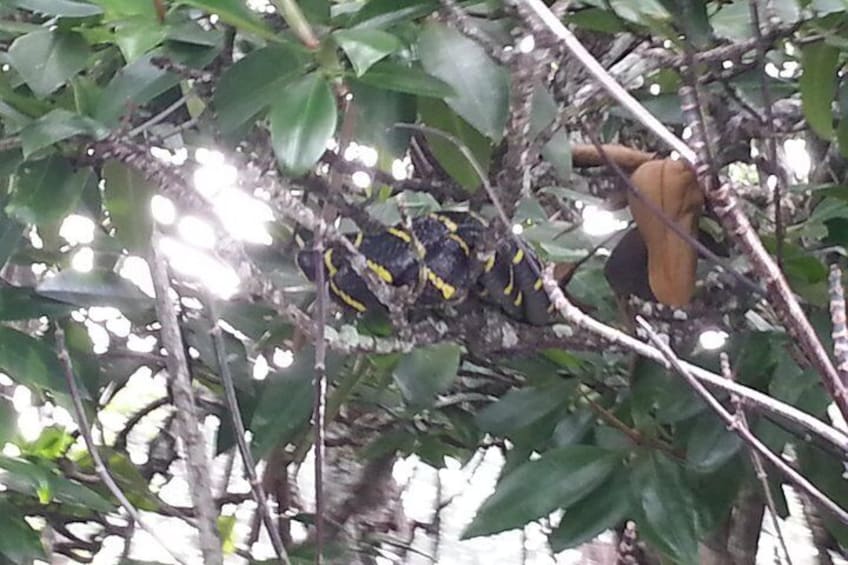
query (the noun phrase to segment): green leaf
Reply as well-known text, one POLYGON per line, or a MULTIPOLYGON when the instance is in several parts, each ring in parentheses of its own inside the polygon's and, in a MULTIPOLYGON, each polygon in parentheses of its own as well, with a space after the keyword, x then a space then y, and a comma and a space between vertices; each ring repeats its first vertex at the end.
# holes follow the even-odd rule
POLYGON ((0 286, 0 319, 5 321, 16 320, 36 319, 42 316, 59 317, 69 314, 76 307, 65 303, 52 300, 38 295, 33 289, 28 287, 0 286))
POLYGON ((219 48, 215 48, 184 44, 173 43, 166 47, 158 48, 137 60, 121 68, 104 88, 103 88, 94 118, 109 126, 116 125, 119 119, 129 108, 147 103, 152 99, 179 84, 181 78, 177 75, 159 68, 151 63, 152 58, 162 57, 193 68, 206 66, 215 56, 219 48))
POLYGON ((460 349, 458 345, 449 343, 418 348, 402 357, 393 373, 394 380, 407 402, 413 405, 422 406, 432 404, 435 395, 449 388, 455 379, 458 371, 460 359, 460 349))
POLYGON ((580 441, 593 426, 595 417, 593 413, 587 409, 583 409, 570 414, 558 422, 553 434, 552 438, 554 446, 561 447, 572 445, 580 441))
MULTIPOLYGON (((559 178, 566 180, 570 178, 572 167, 571 149, 567 134, 561 127, 550 139, 545 145, 542 150, 543 157, 554 166, 559 178)), ((555 101, 549 91, 542 87, 537 87, 534 93, 531 112, 531 136, 536 137, 555 119, 559 110, 555 101)))
POLYGON ((481 430, 497 435, 502 435, 525 427, 538 420, 559 406, 567 400, 567 392, 574 386, 570 384, 565 385, 560 384, 555 386, 541 387, 531 387, 509 391, 496 402, 487 406, 477 414, 476 421, 481 430))
POLYGON ((41 542, 40 535, 27 524, 22 513, 7 500, 0 499, 0 554, 9 562, 19 565, 29 565, 33 559, 47 559, 41 542))
POLYGON ((374 64, 400 48, 402 44, 397 37, 385 31, 374 29, 351 29, 347 30, 338 30, 332 34, 338 44, 344 51, 353 66, 357 76, 361 76, 374 64))
POLYGON ((149 19, 142 16, 135 16, 123 20, 116 23, 114 40, 120 49, 127 63, 131 63, 142 57, 146 53, 161 43, 166 39, 167 28, 154 19, 149 19))
POLYGON ((325 150, 327 142, 334 134, 337 121, 337 111, 335 99, 328 83, 314 72, 282 91, 274 102, 270 112, 272 145, 280 165, 293 175, 302 175, 312 167, 325 150))
POLYGON ((710 22, 715 32, 718 37, 735 41, 750 39, 753 32, 751 17, 750 6, 748 0, 734 0, 734 1, 724 5, 710 18, 710 22))
POLYGON ((259 401, 253 413, 250 426, 253 437, 251 449, 257 459, 263 458, 273 447, 290 442, 298 431, 308 420, 312 410, 313 390, 312 386, 314 355, 311 348, 304 348, 295 355, 294 361, 290 367, 269 374, 259 395, 259 401))
POLYGON ((665 9, 683 29, 690 42, 698 49, 703 49, 708 46, 712 32, 707 13, 707 2, 703 0, 658 0, 665 9))
POLYGON ((399 22, 412 19, 426 14, 433 11, 438 5, 437 0, 371 0, 364 5, 354 16, 351 22, 352 26, 359 28, 382 28, 389 27, 399 22))
POLYGON ((361 83, 383 89, 422 96, 437 98, 445 98, 454 94, 454 89, 447 83, 428 74, 416 67, 410 67, 389 61, 382 61, 370 67, 368 71, 358 79, 361 83))
POLYGON ((96 4, 102 7, 107 14, 107 19, 114 20, 136 16, 141 16, 148 20, 153 21, 157 19, 156 8, 154 2, 140 2, 137 0, 91 0, 96 4))
POLYGON ((75 170, 67 160, 54 153, 47 158, 39 161, 22 163, 12 179, 13 193, 10 201, 6 208, 7 213, 24 223, 44 224, 60 220, 74 210, 85 187, 90 183, 96 182, 93 172, 87 168, 75 170))
POLYGON ((72 504, 91 511, 110 512, 116 506, 94 491, 80 484, 64 478, 45 466, 22 459, 0 456, 0 468, 6 471, 3 480, 11 490, 37 496, 44 502, 56 501, 66 504, 72 504))
POLYGON ((509 76, 505 70, 493 62, 479 45, 453 29, 443 25, 433 23, 426 26, 419 39, 419 54, 423 65, 427 72, 452 86, 456 94, 445 98, 446 103, 460 116, 480 132, 496 142, 502 139, 507 119, 508 107, 509 76))
POLYGON ((834 130, 833 125, 834 117, 832 107, 835 91, 837 65, 839 56, 839 50, 823 41, 806 44, 802 49, 802 60, 803 72, 799 84, 801 95, 803 112, 812 129, 822 138, 829 139, 833 136, 834 130))
POLYGON ((610 34, 623 32, 627 31, 625 23, 613 12, 608 10, 597 8, 587 8, 574 12, 570 12, 567 16, 567 21, 571 24, 577 27, 592 31, 596 31, 610 34))
POLYGON ((215 90, 214 101, 219 127, 224 135, 228 136, 252 120, 272 103, 276 97, 297 75, 304 68, 304 58, 300 52, 286 45, 276 45, 256 50, 237 62, 222 75, 215 90))
POLYGON ((559 525, 548 537, 551 548, 555 553, 574 547, 591 540, 604 531, 617 525, 627 514, 630 508, 629 483, 627 475, 619 472, 568 509, 561 519, 559 525))
POLYGON ((152 214, 150 210, 150 201, 155 191, 153 187, 139 171, 113 160, 103 165, 102 176, 105 182, 103 192, 105 206, 116 229, 117 238, 133 251, 143 251, 149 247, 153 224, 152 214))
POLYGON ((9 62, 17 71, 37 97, 44 98, 56 90, 85 67, 90 51, 88 45, 80 34, 56 29, 32 32, 17 38, 9 48, 8 57, 9 62))
POLYGON ((638 501, 645 520, 643 532, 646 536, 653 537, 654 542, 677 562, 683 564, 698 564, 698 545, 695 526, 695 510, 693 496, 684 483, 680 468, 665 457, 658 455, 650 455, 631 476, 631 486, 633 495, 638 501))
POLYGON ((520 527, 559 508, 567 509, 601 485, 617 466, 620 459, 619 454, 592 446, 572 446, 550 450, 537 459, 524 463, 499 480, 494 492, 481 506, 472 522, 462 534, 463 539, 496 533, 520 527))
POLYGON ((46 297, 84 307, 97 306, 112 306, 120 310, 129 317, 134 313, 142 312, 152 307, 152 299, 142 292, 135 285, 111 271, 95 270, 85 273, 72 270, 64 270, 52 277, 46 279, 37 286, 38 293, 46 297))
POLYGON ((411 134, 408 130, 391 127, 397 123, 410 123, 416 120, 416 99, 410 95, 351 81, 351 86, 358 113, 355 122, 355 139, 375 147, 381 155, 389 155, 400 159, 406 152, 411 134))
POLYGON ((687 448, 687 462, 690 468, 697 472, 708 473, 716 470, 736 454, 742 445, 742 442, 738 435, 728 430, 726 425, 713 413, 706 413, 697 417, 694 427, 690 432, 687 448))
POLYGON ((49 390, 64 392, 66 388, 65 379, 60 365, 52 347, 41 340, 5 326, 0 326, 0 368, 17 382, 22 384, 38 386, 49 390))
POLYGON ((17 421, 18 415, 10 399, 4 397, 0 397, 0 444, 4 445, 15 437, 17 430, 17 421))
POLYGON ((250 10, 242 0, 180 0, 181 3, 196 7, 218 16, 223 22, 267 40, 278 40, 277 36, 258 18, 256 12, 250 10))
POLYGON ((104 137, 108 134, 108 130, 93 119, 61 109, 55 109, 26 126, 21 132, 22 145, 24 157, 27 158, 34 153, 55 143, 76 135, 84 135, 99 139, 104 137))
MULTIPOLYGON (((488 173, 492 150, 489 140, 440 101, 421 97, 419 101, 419 112, 422 123, 453 135, 469 149, 485 173, 488 173)), ((448 174, 470 192, 474 192, 481 185, 481 179, 470 162, 454 143, 438 135, 425 134, 430 148, 438 161, 448 174)))
POLYGON ((19 8, 26 9, 38 13, 51 16, 81 18, 98 15, 102 13, 102 9, 89 3, 69 0, 12 0, 11 3, 19 8))
POLYGON ((4 267, 8 260, 17 249, 22 239, 25 226, 12 218, 6 214, 4 205, 5 197, 0 197, 0 270, 4 267))
MULTIPOLYGON (((803 442, 803 444, 798 446, 798 459, 800 463, 800 471, 804 477, 811 481, 838 505, 844 508, 848 508, 848 490, 846 484, 844 464, 836 458, 807 442, 803 442)), ((830 513, 825 512, 820 515, 824 525, 842 546, 848 546, 848 527, 833 517, 830 513)))

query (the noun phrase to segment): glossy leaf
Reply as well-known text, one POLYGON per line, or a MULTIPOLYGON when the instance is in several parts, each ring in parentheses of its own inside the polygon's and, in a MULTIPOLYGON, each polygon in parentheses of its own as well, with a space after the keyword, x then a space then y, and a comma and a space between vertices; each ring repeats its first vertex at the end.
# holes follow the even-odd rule
POLYGON ((163 42, 167 36, 167 28, 154 19, 148 19, 140 16, 130 18, 117 22, 115 29, 115 41, 122 53, 127 63, 132 63, 163 42))
POLYGON ((361 76, 374 64, 400 48, 401 44, 397 37, 385 31, 374 29, 354 29, 350 30, 339 30, 333 33, 333 37, 345 53, 353 66, 357 76, 361 76))
POLYGON ((46 279, 39 284, 36 289, 40 295, 84 307, 95 306, 114 306, 129 316, 152 307, 152 299, 142 292, 132 283, 110 271, 95 270, 85 273, 72 270, 64 270, 52 277, 46 279))
POLYGON ((0 398, 0 443, 5 444, 13 439, 17 432, 17 424, 18 414, 11 400, 12 399, 0 398))
POLYGON ((428 74, 419 68, 402 65, 389 61, 383 61, 370 67, 368 71, 358 78, 359 82, 383 89, 435 98, 445 98, 454 94, 454 89, 447 83, 428 74))
POLYGON ((225 136, 234 133, 273 103, 279 93, 285 89, 287 84, 296 79, 304 64, 304 58, 300 52, 287 45, 275 45, 256 50, 237 62, 223 73, 214 94, 214 102, 219 126, 225 136))
POLYGON ((67 388, 62 370, 54 351, 46 342, 5 326, 0 326, 0 368, 18 383, 37 386, 54 391, 63 391, 67 388))
POLYGON ((98 139, 108 134, 108 130, 103 126, 90 118, 61 109, 56 109, 31 123, 20 132, 24 157, 27 158, 34 153, 55 143, 69 138, 76 135, 83 135, 98 139))
POLYGON ((722 6, 709 20, 717 36, 725 39, 736 40, 742 40, 750 38, 753 32, 751 21, 751 15, 749 3, 745 0, 734 0, 722 6))
POLYGON ((702 49, 708 46, 712 30, 708 18, 706 0, 659 0, 668 13, 672 15, 676 24, 682 27, 689 41, 698 49, 702 49))
POLYGON ((40 14, 63 17, 70 17, 79 18, 99 15, 102 13, 102 9, 95 5, 85 2, 81 2, 70 0, 11 0, 11 3, 17 7, 33 11, 40 14))
POLYGON ((58 475, 51 469, 39 464, 24 460, 0 455, 0 468, 6 472, 4 483, 12 490, 38 497, 46 502, 55 501, 66 504, 71 504, 98 512, 111 512, 115 506, 96 492, 87 487, 58 475))
POLYGON ((311 348, 305 348, 296 355, 293 364, 288 368, 271 373, 267 377, 249 426, 253 436, 251 449, 257 459, 264 458, 273 447, 290 442, 297 431, 307 422, 312 411, 312 384, 314 355, 311 348))
POLYGON ((47 559, 41 541, 40 535, 29 526, 25 520, 23 513, 7 500, 0 499, 0 555, 10 563, 18 565, 28 565, 34 558, 47 559))
POLYGON ((370 0, 354 16, 351 23, 354 28, 385 28, 402 21, 427 14, 438 6, 437 0, 370 0))
POLYGON ((445 102, 460 116, 480 132, 496 142, 502 139, 507 118, 509 81, 507 72, 490 59, 479 45, 452 28, 433 23, 426 26, 419 39, 419 52, 422 64, 428 73, 444 81, 454 89, 455 94, 446 98, 445 102))
POLYGON ((567 392, 572 386, 531 387, 509 391, 496 402, 487 406, 477 414, 476 421, 482 431, 500 435, 522 428, 534 422, 565 402, 567 398, 567 392))
POLYGON ((29 33, 16 39, 9 48, 8 59, 30 88, 39 97, 46 97, 64 84, 85 66, 90 52, 88 45, 80 34, 59 30, 44 30, 29 33))
MULTIPOLYGON (((468 148, 486 174, 488 170, 492 151, 490 141, 440 101, 421 98, 419 102, 419 114, 423 123, 451 135, 468 148)), ((481 184, 481 180, 471 163, 450 140, 436 134, 425 134, 431 150, 444 170, 465 188, 473 193, 481 184)))
POLYGON ((568 509, 562 517, 559 524, 548 537, 552 550, 557 553, 566 549, 572 548, 591 540, 604 531, 614 527, 626 516, 630 508, 629 481, 625 472, 619 472, 568 509))
POLYGON ((380 153, 400 158, 405 154, 411 135, 410 131, 392 127, 398 123, 413 123, 416 118, 416 101, 414 96, 356 82, 351 85, 354 98, 357 102, 355 110, 357 117, 355 124, 355 138, 375 147, 380 153))
POLYGON ((117 161, 109 161, 102 167, 102 176, 105 182, 103 188, 104 204, 116 229, 116 236, 132 251, 142 252, 149 247, 153 224, 153 220, 150 203, 155 188, 140 172, 117 161))
POLYGON ((316 162, 325 150, 327 142, 335 132, 337 117, 337 111, 335 99, 328 83, 317 74, 311 74, 286 88, 273 103, 270 114, 272 143, 274 151, 281 166, 293 175, 301 175, 307 172, 316 162))
POLYGON ((258 17, 256 13, 250 10, 242 0, 180 0, 180 2, 205 10, 218 16, 224 22, 242 30, 256 35, 264 39, 276 39, 275 35, 258 17))
POLYGON ((638 502, 645 519, 646 533, 650 532, 663 551, 674 558, 675 562, 694 565, 698 563, 698 545, 696 536, 694 503, 691 492, 686 487, 679 467, 661 455, 653 455, 642 462, 638 472, 634 473, 631 478, 631 486, 633 495, 638 502))
POLYGON ((620 458, 619 454, 591 446, 570 446, 547 451, 537 459, 525 463, 500 479, 493 494, 482 504, 475 517, 463 534, 463 539, 492 534, 522 526, 559 508, 567 509, 587 495, 604 482, 617 465, 620 458))
POLYGON ((802 62, 804 71, 799 84, 800 88, 803 112, 809 124, 816 133, 823 138, 830 139, 834 133, 833 123, 834 119, 832 109, 835 91, 837 65, 840 53, 838 49, 822 41, 806 44, 802 49, 802 62))
POLYGON ((687 462, 690 468, 698 472, 706 473, 716 470, 737 453, 742 445, 742 441, 737 434, 729 430, 716 415, 710 413, 699 416, 694 427, 690 433, 687 449, 687 462))
POLYGON ((11 200, 6 207, 8 213, 24 223, 42 224, 59 220, 74 210, 85 187, 95 181, 92 171, 86 168, 75 170, 68 161, 59 155, 54 154, 40 161, 22 163, 13 179, 13 192, 11 200))
MULTIPOLYGON (((0 269, 2 269, 11 255, 16 251, 22 239, 25 226, 11 217, 2 209, 0 209, 0 269)), ((4 204, 5 198, 0 198, 0 207, 4 204)))
MULTIPOLYGON (((799 445, 799 454, 800 470, 804 477, 813 482, 827 496, 843 509, 848 507, 848 489, 846 489, 845 469, 843 464, 835 458, 810 444, 799 445)), ((848 545, 848 527, 828 513, 822 513, 822 520, 825 526, 841 545, 848 545)))
POLYGON ((168 48, 162 47, 150 52, 144 56, 121 68, 103 89, 96 110, 95 119, 109 126, 117 125, 118 119, 131 108, 145 103, 179 84, 180 76, 162 69, 152 63, 152 59, 164 57, 176 63, 192 67, 202 67, 209 63, 217 52, 217 47, 206 47, 191 45, 184 45, 173 43, 168 48))
POLYGON ((460 360, 460 351, 459 346, 450 343, 418 348, 401 358, 393 373, 394 380, 406 401, 413 405, 422 406, 432 404, 436 394, 449 388, 456 378, 460 360))
POLYGON ((43 316, 56 317, 69 314, 75 307, 69 304, 49 299, 39 295, 32 288, 9 286, 0 286, 0 320, 17 320, 36 319, 43 316))
POLYGON ((595 417, 593 412, 587 409, 583 409, 570 414, 558 422, 552 437, 553 442, 556 447, 562 447, 575 444, 581 440, 593 426, 595 417))

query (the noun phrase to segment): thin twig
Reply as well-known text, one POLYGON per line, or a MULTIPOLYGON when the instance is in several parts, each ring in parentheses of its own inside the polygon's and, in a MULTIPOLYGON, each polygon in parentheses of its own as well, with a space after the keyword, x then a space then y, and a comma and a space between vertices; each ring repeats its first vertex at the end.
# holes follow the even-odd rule
POLYGON ((770 304, 790 336, 796 340, 800 349, 819 374, 823 384, 845 419, 848 420, 848 388, 841 380, 827 352, 805 314, 781 270, 765 249, 762 242, 738 202, 729 182, 720 182, 714 173, 715 167, 702 113, 702 107, 699 101, 697 84, 693 82, 681 89, 682 109, 691 126, 693 144, 697 150, 696 154, 699 159, 695 164, 695 168, 706 195, 725 230, 735 241, 748 259, 754 272, 765 284, 770 304))
POLYGON ((562 42, 565 46, 601 84, 611 96, 648 128, 675 150, 685 159, 691 163, 696 162, 696 154, 688 145, 675 135, 616 81, 581 43, 571 31, 567 29, 541 0, 519 0, 525 3, 562 42))
POLYGON ((81 394, 74 375, 72 362, 66 344, 64 330, 57 324, 55 332, 57 355, 65 376, 69 389, 78 426, 94 465, 95 471, 107 488, 117 500, 134 522, 140 526, 149 535, 179 563, 184 564, 188 563, 171 550, 152 527, 145 522, 140 513, 128 499, 112 476, 95 443, 91 434, 91 429, 82 403, 81 394))
MULTIPOLYGON (((764 41, 760 23, 759 0, 750 0, 751 23, 757 45, 757 62, 759 69, 760 88, 763 99, 765 123, 764 121, 766 151, 770 169, 769 173, 775 175, 776 181, 772 191, 772 195, 775 211, 775 256, 778 266, 782 266, 782 256, 784 229, 783 225, 781 195, 783 186, 786 180, 777 159, 777 148, 774 128, 774 115, 768 77, 765 71, 766 55, 768 48, 764 41)), ((768 184, 767 175, 764 184, 768 184)))
POLYGON ((283 18, 295 34, 308 49, 316 49, 320 46, 320 42, 316 37, 312 27, 295 0, 273 0, 283 18))
POLYGON ((666 142, 693 166, 705 191, 725 229, 735 240, 748 258, 755 272, 764 282, 775 311, 792 337, 797 339, 803 352, 820 374, 825 386, 839 408, 844 418, 848 419, 848 388, 841 381, 833 364, 779 268, 764 248, 762 242, 739 206, 727 183, 718 184, 712 174, 713 166, 696 92, 697 83, 681 90, 684 101, 684 115, 689 115, 693 133, 693 139, 699 146, 701 155, 683 142, 615 81, 579 41, 550 11, 540 0, 522 0, 532 8, 550 30, 561 39, 569 50, 623 106, 651 131, 666 142))
POLYGON ((162 121, 176 111, 185 104, 190 94, 191 93, 187 92, 166 108, 132 130, 128 133, 128 137, 132 138, 144 132, 162 121))
POLYGON ((838 372, 842 383, 848 386, 848 327, 846 327, 846 305, 842 280, 842 271, 836 263, 831 265, 829 279, 829 291, 830 311, 832 323, 832 337, 834 344, 834 355, 836 359, 838 372))
MULTIPOLYGON (((321 565, 323 557, 324 517, 323 471, 325 448, 325 417, 327 388, 326 365, 326 350, 327 344, 324 336, 327 317, 327 287, 324 270, 321 266, 315 270, 316 296, 316 310, 314 336, 315 353, 314 358, 313 425, 314 461, 315 517, 315 565, 321 565)), ((315 234, 313 249, 319 257, 323 257, 324 245, 324 233, 319 229, 315 234)))
POLYGON ((16 148, 20 146, 22 142, 21 136, 13 136, 0 139, 0 151, 7 151, 16 148))
MULTIPOLYGON (((768 477, 760 454, 753 449, 749 449, 749 453, 756 476, 760 483, 774 528, 788 565, 793 565, 780 524, 776 508, 776 504, 768 481, 768 477)), ((750 428, 744 406, 740 398, 736 395, 731 396, 734 407, 734 416, 738 419, 739 425, 749 430, 750 428)), ((723 351, 720 356, 721 370, 723 376, 729 380, 734 380, 734 374, 731 368, 728 355, 723 351)))
MULTIPOLYGON (((848 435, 808 414, 758 391, 726 380, 719 375, 697 366, 685 363, 691 373, 708 384, 743 397, 750 402, 758 409, 780 416, 818 435, 844 452, 848 454, 848 435)), ((553 275, 553 265, 547 265, 540 276, 549 299, 556 310, 564 319, 575 327, 594 335, 609 343, 620 346, 668 367, 668 362, 659 350, 623 332, 589 316, 573 305, 566 297, 553 275)), ((452 142, 468 161, 480 179, 498 214, 498 218, 505 228, 509 229, 509 220, 482 168, 470 150, 459 140, 451 135, 436 129, 412 124, 395 124, 396 127, 418 130, 438 135, 452 142)), ((516 238, 517 245, 527 253, 523 240, 516 238)))
POLYGON ((177 428, 183 445, 190 494, 193 505, 196 510, 201 551, 206 564, 223 565, 221 541, 217 526, 218 513, 214 503, 206 444, 200 425, 191 384, 191 377, 176 310, 170 294, 171 288, 166 261, 159 248, 159 235, 154 232, 149 263, 155 294, 156 311, 161 327, 161 342, 167 352, 166 364, 170 380, 172 395, 179 424, 177 428))
POLYGON ((681 375, 699 396, 712 408, 727 425, 729 429, 733 431, 752 449, 756 451, 771 462, 790 481, 829 511, 842 523, 848 525, 848 511, 844 510, 779 456, 773 452, 757 438, 731 414, 724 407, 690 371, 688 367, 684 364, 654 330, 644 318, 638 316, 637 321, 647 335, 651 343, 661 352, 665 359, 677 373, 681 375))
POLYGON ((279 560, 286 565, 290 564, 289 558, 271 514, 267 501, 266 494, 256 472, 256 464, 245 437, 246 430, 241 415, 232 374, 230 370, 226 354, 226 347, 220 325, 214 298, 206 290, 204 300, 210 324, 210 331, 222 382, 224 389, 227 408, 230 413, 236 442, 260 515, 268 533, 275 552, 279 560))

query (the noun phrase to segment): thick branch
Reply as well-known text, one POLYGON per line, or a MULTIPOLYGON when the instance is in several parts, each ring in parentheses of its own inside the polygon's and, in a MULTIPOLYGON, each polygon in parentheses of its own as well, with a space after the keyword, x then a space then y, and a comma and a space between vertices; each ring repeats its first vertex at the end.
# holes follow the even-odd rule
POLYGON ((848 512, 840 507, 779 456, 770 450, 767 446, 754 436, 746 426, 741 425, 689 370, 644 319, 640 317, 637 320, 652 342, 661 352, 667 361, 676 372, 682 376, 695 391, 747 445, 768 460, 785 476, 801 490, 810 496, 829 511, 843 524, 848 524, 848 512))
POLYGON ((178 429, 184 452, 190 493, 193 505, 198 514, 199 541, 205 564, 223 565, 223 557, 217 523, 218 513, 214 503, 205 439, 202 433, 193 394, 189 369, 175 306, 170 295, 171 289, 166 262, 158 248, 158 236, 154 235, 149 263, 155 292, 156 310, 161 326, 161 341, 167 352, 166 364, 170 378, 172 395, 179 423, 178 429))

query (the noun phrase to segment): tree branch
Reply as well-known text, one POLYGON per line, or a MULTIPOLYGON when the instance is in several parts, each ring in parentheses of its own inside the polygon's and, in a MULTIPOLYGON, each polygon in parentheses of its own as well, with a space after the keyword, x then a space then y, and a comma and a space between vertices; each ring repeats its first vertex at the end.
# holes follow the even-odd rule
POLYGON ((226 355, 226 349, 214 300, 210 293, 205 292, 205 304, 210 324, 210 330, 221 379, 224 389, 227 408, 230 413, 235 438, 258 510, 268 532, 273 547, 278 559, 285 565, 289 565, 290 561, 268 507, 266 495, 256 472, 256 465, 249 447, 245 438, 246 431, 238 403, 233 378, 226 355))
POLYGON ((93 439, 90 428, 74 373, 71 359, 66 344, 64 330, 56 324, 55 333, 57 355, 63 370, 70 393, 78 426, 88 451, 91 456, 96 472, 104 484, 132 519, 180 564, 187 564, 184 560, 171 550, 151 526, 143 520, 140 513, 128 499, 110 473, 93 439))
POLYGON ((196 409, 187 359, 175 307, 170 294, 171 290, 167 264, 159 249, 159 236, 154 232, 149 260, 155 295, 156 310, 161 326, 161 341, 167 352, 166 364, 170 379, 172 395, 179 423, 178 429, 184 452, 189 489, 193 505, 198 514, 199 541, 205 564, 223 565, 223 557, 217 523, 218 513, 214 503, 205 439, 202 433, 196 409))
POLYGON ((662 354, 674 370, 683 377, 692 388, 719 416, 727 425, 729 429, 735 432, 751 449, 756 451, 771 462, 776 468, 794 484, 828 510, 842 523, 848 525, 848 512, 840 507, 779 456, 772 452, 768 447, 752 434, 746 426, 741 425, 690 371, 686 366, 643 318, 637 316, 637 321, 645 332, 649 339, 662 354))

